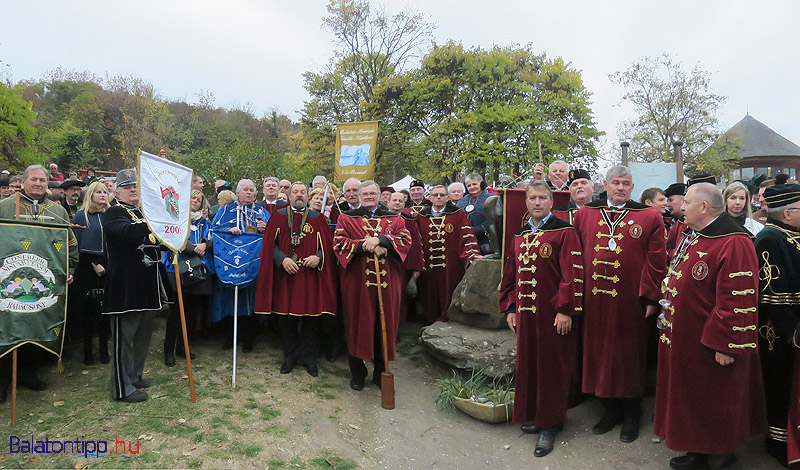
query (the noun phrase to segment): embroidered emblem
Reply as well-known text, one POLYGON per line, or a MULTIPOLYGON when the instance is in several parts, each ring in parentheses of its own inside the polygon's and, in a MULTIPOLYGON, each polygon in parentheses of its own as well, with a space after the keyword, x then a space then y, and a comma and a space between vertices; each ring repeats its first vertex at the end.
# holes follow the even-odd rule
POLYGON ((634 238, 638 238, 642 236, 643 230, 640 224, 632 224, 630 227, 629 231, 630 235, 634 238))
POLYGON ((707 277, 708 273, 708 266, 704 261, 699 261, 692 267, 692 275, 695 280, 701 281, 707 277))
POLYGON ((445 231, 448 233, 452 233, 454 229, 454 227, 452 224, 448 223, 445 227, 445 231))
POLYGON ((26 250, 28 250, 31 244, 31 241, 29 240, 21 240, 21 243, 25 249, 26 250))
POLYGON ((551 245, 549 243, 546 243, 542 244, 539 250, 540 254, 543 258, 549 258, 552 254, 553 250, 551 245))
POLYGON ((696 252, 700 259, 701 259, 709 253, 698 251, 696 252))
POLYGON ((161 196, 165 204, 165 210, 173 219, 178 220, 180 213, 178 199, 179 201, 179 195, 172 185, 166 188, 160 187, 161 192, 161 196))
POLYGON ((308 223, 306 223, 303 228, 303 232, 308 233, 312 232, 313 231, 313 227, 308 223))

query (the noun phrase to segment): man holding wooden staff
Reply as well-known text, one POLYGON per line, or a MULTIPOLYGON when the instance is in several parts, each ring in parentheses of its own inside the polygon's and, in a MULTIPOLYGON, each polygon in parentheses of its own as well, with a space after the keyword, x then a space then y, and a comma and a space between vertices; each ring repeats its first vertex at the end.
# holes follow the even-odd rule
POLYGON ((352 376, 350 387, 357 391, 362 390, 368 372, 363 359, 372 359, 374 364, 373 383, 379 387, 381 374, 385 369, 385 361, 395 360, 395 340, 398 327, 401 295, 404 287, 401 264, 408 254, 411 244, 410 234, 401 215, 379 207, 380 187, 373 181, 368 180, 359 185, 360 208, 341 214, 334 236, 334 252, 344 269, 341 276, 341 287, 344 325, 349 353, 349 365, 352 376), (385 331, 381 331, 381 323, 385 323, 385 331))

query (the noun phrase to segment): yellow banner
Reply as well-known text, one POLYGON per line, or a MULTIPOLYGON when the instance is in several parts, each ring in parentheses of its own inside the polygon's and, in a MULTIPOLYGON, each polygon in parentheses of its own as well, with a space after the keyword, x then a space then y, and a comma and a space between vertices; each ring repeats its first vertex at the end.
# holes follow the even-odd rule
POLYGON ((340 184, 352 176, 362 181, 374 179, 375 169, 375 159, 377 143, 378 121, 369 121, 367 122, 345 123, 337 123, 335 154, 335 165, 334 182, 340 184))

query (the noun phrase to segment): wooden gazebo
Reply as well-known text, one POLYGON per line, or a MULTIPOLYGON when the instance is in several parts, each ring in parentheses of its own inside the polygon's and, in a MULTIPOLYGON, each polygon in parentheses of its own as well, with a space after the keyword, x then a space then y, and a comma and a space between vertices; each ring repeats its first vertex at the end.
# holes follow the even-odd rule
POLYGON ((757 173, 763 173, 771 177, 779 173, 786 173, 793 179, 797 179, 800 174, 800 146, 780 135, 748 114, 727 131, 706 151, 732 152, 740 157, 738 168, 734 170, 733 179, 748 179, 757 173))

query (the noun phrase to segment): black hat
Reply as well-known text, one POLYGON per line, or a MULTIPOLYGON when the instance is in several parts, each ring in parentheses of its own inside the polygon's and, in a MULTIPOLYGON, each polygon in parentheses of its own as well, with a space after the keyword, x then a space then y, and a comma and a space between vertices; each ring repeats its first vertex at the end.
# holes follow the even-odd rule
POLYGON ((708 183, 716 185, 717 182, 715 177, 705 172, 702 172, 697 174, 692 178, 689 179, 688 186, 692 186, 693 184, 700 183, 708 183))
POLYGON ((389 186, 382 186, 380 187, 381 193, 388 191, 391 193, 395 193, 395 189, 393 187, 389 186))
POLYGON ((784 173, 778 173, 775 177, 775 184, 777 185, 781 185, 786 184, 787 180, 789 179, 789 175, 788 175, 784 173))
POLYGON ((115 183, 115 188, 130 185, 137 184, 137 174, 135 169, 131 168, 127 168, 117 172, 115 183))
POLYGON ((60 181, 49 180, 48 183, 48 189, 61 188, 61 186, 62 182, 60 181))
POLYGON ((668 198, 674 195, 678 195, 685 196, 686 190, 686 183, 673 183, 666 188, 665 192, 665 196, 668 198))
POLYGON ((424 188, 425 187, 424 183, 420 180, 416 179, 414 179, 411 183, 409 187, 411 188, 416 187, 420 187, 424 188))
POLYGON ((61 183, 59 187, 62 189, 67 189, 74 186, 81 187, 85 186, 86 185, 83 181, 77 180, 65 180, 65 181, 61 183))
POLYGON ((586 179, 591 181, 591 176, 587 170, 583 169, 576 169, 569 172, 567 184, 570 185, 574 181, 578 179, 586 179))
POLYGON ((781 207, 795 202, 800 201, 800 185, 796 184, 783 184, 781 185, 775 185, 766 188, 763 194, 764 202, 771 208, 781 207))
POLYGON ((216 191, 217 193, 218 194, 223 191, 228 190, 228 191, 232 191, 232 187, 231 186, 228 182, 224 182, 223 184, 218 187, 216 191))

